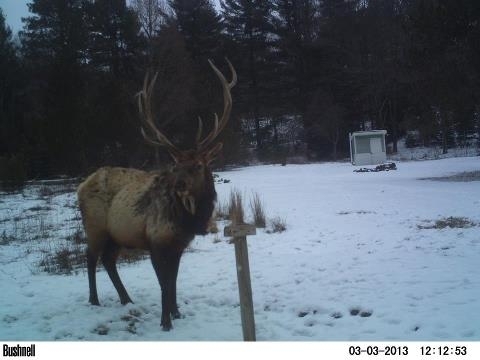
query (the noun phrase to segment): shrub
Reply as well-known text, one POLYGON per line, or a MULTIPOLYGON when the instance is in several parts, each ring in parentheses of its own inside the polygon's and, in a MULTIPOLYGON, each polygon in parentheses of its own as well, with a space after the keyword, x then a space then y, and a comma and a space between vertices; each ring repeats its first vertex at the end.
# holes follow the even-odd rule
POLYGON ((271 229, 267 230, 267 233, 280 233, 286 231, 287 227, 285 219, 284 219, 280 217, 276 217, 270 220, 271 229))
POLYGON ((45 251, 45 252, 39 264, 40 267, 43 271, 54 274, 62 274, 67 275, 72 273, 74 269, 83 267, 86 262, 86 254, 84 248, 81 246, 68 243, 56 247, 56 248, 53 252, 45 251))

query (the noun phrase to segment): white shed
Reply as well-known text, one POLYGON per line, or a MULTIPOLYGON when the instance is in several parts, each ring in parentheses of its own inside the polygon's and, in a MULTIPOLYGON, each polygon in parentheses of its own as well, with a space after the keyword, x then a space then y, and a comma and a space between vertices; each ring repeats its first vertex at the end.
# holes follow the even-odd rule
POLYGON ((386 162, 386 152, 385 137, 388 131, 384 130, 374 130, 370 131, 362 131, 350 133, 349 139, 350 141, 350 145, 351 163, 354 165, 374 165, 386 162))

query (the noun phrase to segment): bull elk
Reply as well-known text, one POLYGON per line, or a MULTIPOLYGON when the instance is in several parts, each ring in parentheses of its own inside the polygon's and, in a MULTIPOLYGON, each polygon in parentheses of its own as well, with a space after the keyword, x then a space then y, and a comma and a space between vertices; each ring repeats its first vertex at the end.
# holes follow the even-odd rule
POLYGON ((145 77, 142 90, 138 93, 138 106, 142 122, 141 133, 148 143, 165 148, 174 160, 174 165, 168 168, 150 172, 127 168, 113 167, 104 167, 99 169, 80 184, 77 192, 83 223, 87 238, 87 259, 89 290, 89 302, 94 305, 99 305, 96 283, 96 268, 99 256, 117 292, 122 304, 132 302, 117 272, 116 261, 121 248, 148 249, 161 289, 162 312, 161 325, 166 332, 172 328, 172 317, 176 319, 181 317, 176 300, 176 283, 180 259, 184 250, 197 234, 205 235, 215 205, 216 197, 212 172, 209 166, 221 149, 222 142, 213 143, 228 122, 232 105, 231 88, 236 84, 237 78, 234 68, 227 59, 232 75, 230 83, 209 59, 209 63, 222 85, 224 102, 223 115, 219 118, 215 113, 213 130, 202 140, 202 122, 200 117, 195 149, 180 150, 155 126, 151 103, 152 94, 157 75, 150 77, 148 71, 145 77))

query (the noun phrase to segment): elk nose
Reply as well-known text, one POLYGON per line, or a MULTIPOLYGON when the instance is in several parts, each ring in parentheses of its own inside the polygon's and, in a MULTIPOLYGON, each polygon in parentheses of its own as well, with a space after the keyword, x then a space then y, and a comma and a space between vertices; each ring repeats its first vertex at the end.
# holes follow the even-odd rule
POLYGON ((182 192, 186 190, 187 186, 185 181, 183 180, 178 180, 176 184, 176 189, 177 191, 181 191, 182 192))

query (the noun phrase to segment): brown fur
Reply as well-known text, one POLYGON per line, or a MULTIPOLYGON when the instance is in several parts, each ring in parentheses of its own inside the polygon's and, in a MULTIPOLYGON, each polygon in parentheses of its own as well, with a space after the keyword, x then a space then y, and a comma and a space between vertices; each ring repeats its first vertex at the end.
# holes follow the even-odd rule
MULTIPOLYGON (((88 241, 89 276, 90 288, 90 303, 99 305, 96 289, 94 270, 98 257, 102 256, 102 260, 119 294, 122 303, 132 302, 118 276, 115 266, 116 258, 121 247, 142 249, 154 252, 162 258, 173 257, 173 264, 166 258, 166 267, 162 272, 176 274, 178 270, 178 262, 183 251, 197 234, 206 234, 216 198, 212 173, 206 164, 199 162, 188 162, 172 168, 154 172, 146 172, 134 169, 104 167, 99 169, 85 180, 78 188, 78 197, 84 226, 88 241), (185 182, 189 192, 195 197, 196 211, 194 216, 186 210, 175 190, 179 181, 185 182)), ((180 317, 176 303, 170 303, 165 310, 169 315, 162 315, 162 324, 165 330, 171 329, 170 313, 175 317, 180 317)))

